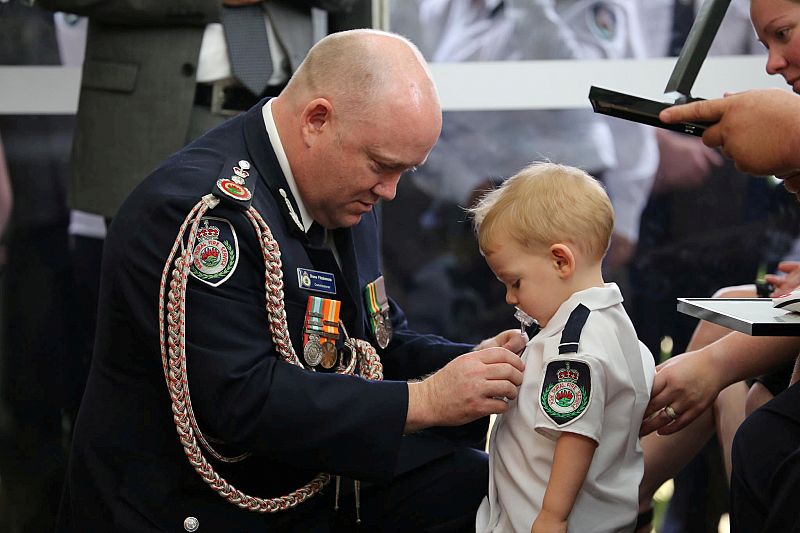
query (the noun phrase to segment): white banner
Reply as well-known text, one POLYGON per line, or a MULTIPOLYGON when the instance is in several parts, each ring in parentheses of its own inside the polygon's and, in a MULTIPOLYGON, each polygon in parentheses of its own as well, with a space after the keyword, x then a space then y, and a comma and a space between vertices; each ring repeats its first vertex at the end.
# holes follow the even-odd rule
MULTIPOLYGON (((668 101, 663 91, 675 63, 674 58, 643 60, 569 60, 448 63, 434 63, 430 65, 438 88, 444 110, 495 110, 576 108, 589 107, 588 94, 591 85, 662 101, 668 101)), ((77 108, 80 79, 80 67, 0 67, 0 114, 74 114, 77 108)), ((764 69, 765 58, 761 56, 729 56, 707 58, 695 83, 692 96, 710 98, 722 96, 727 90, 734 92, 763 87, 788 87, 781 76, 768 76, 764 69)))

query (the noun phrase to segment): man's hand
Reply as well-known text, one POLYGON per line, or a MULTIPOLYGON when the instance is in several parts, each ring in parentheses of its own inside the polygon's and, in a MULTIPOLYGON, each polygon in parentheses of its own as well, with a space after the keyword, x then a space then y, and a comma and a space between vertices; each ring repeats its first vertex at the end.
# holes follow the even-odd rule
POLYGON ((460 355, 437 372, 420 382, 412 382, 408 383, 409 397, 408 412, 405 431, 411 432, 433 426, 452 426, 464 424, 489 414, 506 412, 508 405, 504 399, 515 399, 522 380, 524 365, 521 359, 513 353, 503 348, 490 348, 460 355))
POLYGON ((528 341, 527 333, 523 333, 518 329, 510 329, 504 331, 493 337, 482 341, 476 346, 474 351, 477 351, 493 347, 501 347, 515 353, 520 353, 523 349, 528 341))
POLYGON ((796 149, 800 141, 800 97, 781 89, 762 89, 727 95, 721 99, 699 101, 667 108, 660 113, 659 118, 665 123, 693 122, 702 121, 716 123, 704 132, 703 141, 708 147, 720 147, 725 155, 733 159, 739 170, 757 175, 778 175, 794 173, 800 169, 800 150, 796 149))
POLYGON ((778 264, 778 270, 784 273, 785 275, 766 274, 764 279, 774 287, 774 291, 770 294, 772 298, 786 294, 800 286, 800 262, 792 261, 785 261, 778 264))
POLYGON ((706 357, 702 357, 694 352, 688 352, 671 358, 657 367, 650 401, 644 415, 644 421, 641 427, 640 436, 644 436, 656 430, 662 435, 675 433, 687 425, 704 411, 710 407, 725 384, 719 378, 719 369, 714 367, 706 357), (670 414, 675 415, 674 421, 670 414))

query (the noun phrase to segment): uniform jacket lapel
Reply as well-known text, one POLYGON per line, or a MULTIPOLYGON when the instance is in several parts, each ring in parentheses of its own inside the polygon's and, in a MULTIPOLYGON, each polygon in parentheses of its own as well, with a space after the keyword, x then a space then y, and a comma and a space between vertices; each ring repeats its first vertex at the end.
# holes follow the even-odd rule
MULTIPOLYGON (((364 318, 359 299, 359 283, 358 266, 351 228, 336 229, 333 233, 342 264, 341 269, 336 263, 334 256, 327 246, 315 246, 309 243, 304 231, 298 226, 287 204, 288 199, 294 213, 299 213, 297 203, 292 194, 271 144, 265 128, 261 109, 266 99, 247 112, 244 122, 244 132, 248 152, 259 173, 260 187, 264 187, 273 196, 290 234, 302 242, 309 257, 309 261, 317 269, 331 273, 337 278, 337 295, 331 296, 342 301, 342 320, 348 325, 348 335, 364 338, 364 318), (281 194, 281 190, 285 192, 286 198, 281 194)), ((284 272, 284 277, 295 274, 284 272)))

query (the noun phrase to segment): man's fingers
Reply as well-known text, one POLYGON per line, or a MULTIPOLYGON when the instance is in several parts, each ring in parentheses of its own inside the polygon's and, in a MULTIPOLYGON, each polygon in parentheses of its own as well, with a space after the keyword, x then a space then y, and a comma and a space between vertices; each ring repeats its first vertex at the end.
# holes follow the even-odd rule
POLYGON ((524 364, 518 355, 504 348, 495 347, 493 348, 488 348, 477 352, 473 352, 483 363, 487 364, 506 363, 510 364, 521 371, 524 370, 524 364))
POLYGON ((488 365, 486 371, 486 379, 492 381, 507 381, 516 386, 521 385, 523 378, 523 372, 516 368, 510 365, 501 363, 497 364, 488 365))
POLYGON ((495 397, 487 400, 486 404, 486 409, 484 415, 493 414, 498 414, 505 413, 508 409, 508 402, 501 397, 495 397))
POLYGON ((518 394, 518 390, 516 386, 509 382, 504 380, 495 380, 487 382, 483 396, 491 398, 505 398, 509 400, 517 399, 516 398, 518 394))
POLYGON ((727 152, 723 143, 724 141, 722 134, 722 129, 720 125, 716 124, 707 128, 702 136, 702 140, 705 145, 712 148, 719 147, 722 152, 726 157, 731 158, 730 154, 727 152))
POLYGON ((515 336, 510 338, 502 347, 514 353, 519 353, 523 350, 529 339, 528 338, 527 334, 521 334, 517 333, 515 336))
POLYGON ((717 122, 722 117, 727 103, 722 99, 715 99, 713 100, 704 100, 681 105, 671 106, 661 111, 659 115, 660 120, 666 123, 693 122, 701 121, 704 122, 717 122))
POLYGON ((793 271, 800 267, 800 262, 796 261, 781 261, 778 265, 778 270, 782 272, 788 273, 793 271))

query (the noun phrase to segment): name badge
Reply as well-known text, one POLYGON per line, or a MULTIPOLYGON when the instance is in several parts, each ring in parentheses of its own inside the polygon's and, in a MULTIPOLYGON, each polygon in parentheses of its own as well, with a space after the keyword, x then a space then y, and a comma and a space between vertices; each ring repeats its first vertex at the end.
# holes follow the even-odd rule
POLYGON ((336 284, 334 275, 330 273, 302 268, 297 268, 298 283, 300 288, 320 292, 331 294, 336 294, 336 284))

